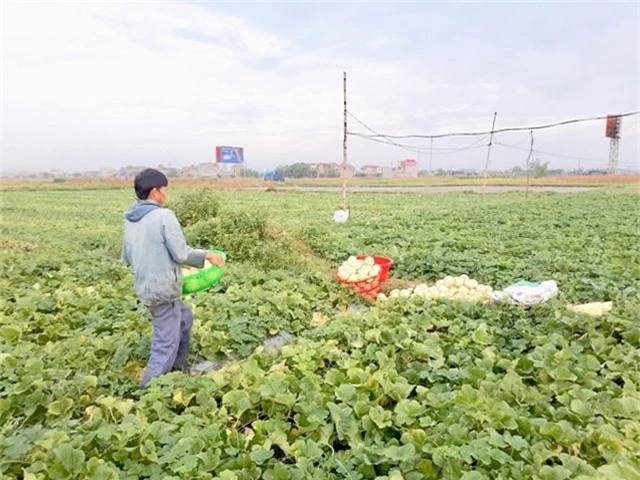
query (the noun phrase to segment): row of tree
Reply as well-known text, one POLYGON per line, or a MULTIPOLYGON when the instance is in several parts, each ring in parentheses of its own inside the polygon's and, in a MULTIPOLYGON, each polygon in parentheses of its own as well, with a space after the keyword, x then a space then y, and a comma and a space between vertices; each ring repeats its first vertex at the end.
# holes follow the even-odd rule
POLYGON ((276 169, 277 172, 282 174, 286 178, 336 178, 340 177, 340 172, 336 169, 332 169, 325 172, 319 172, 311 167, 309 164, 299 162, 289 165, 281 166, 276 169))

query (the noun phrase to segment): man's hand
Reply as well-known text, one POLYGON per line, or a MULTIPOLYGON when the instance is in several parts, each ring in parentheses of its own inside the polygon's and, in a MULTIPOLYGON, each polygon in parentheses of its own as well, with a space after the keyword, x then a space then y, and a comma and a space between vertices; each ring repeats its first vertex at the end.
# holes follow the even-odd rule
POLYGON ((221 267, 225 265, 225 258, 215 253, 209 252, 207 252, 206 256, 206 260, 213 265, 217 265, 215 266, 221 267))

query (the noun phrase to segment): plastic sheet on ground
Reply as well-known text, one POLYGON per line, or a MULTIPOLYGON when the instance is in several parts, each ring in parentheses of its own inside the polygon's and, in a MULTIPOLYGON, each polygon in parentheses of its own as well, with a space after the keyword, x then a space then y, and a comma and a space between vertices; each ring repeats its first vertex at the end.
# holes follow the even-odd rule
POLYGON ((494 291, 492 295, 493 301, 500 301, 509 299, 514 303, 522 305, 533 305, 545 302, 554 297, 558 294, 558 288, 555 281, 551 280, 540 282, 531 282, 522 280, 500 291, 494 291))
MULTIPOLYGON (((263 342, 262 346, 267 353, 277 353, 284 346, 296 340, 296 336, 286 331, 282 331, 277 334, 268 338, 263 342)), ((236 357, 232 357, 225 360, 207 360, 201 361, 190 368, 190 373, 195 374, 202 374, 213 370, 217 370, 231 363, 240 359, 236 357)))

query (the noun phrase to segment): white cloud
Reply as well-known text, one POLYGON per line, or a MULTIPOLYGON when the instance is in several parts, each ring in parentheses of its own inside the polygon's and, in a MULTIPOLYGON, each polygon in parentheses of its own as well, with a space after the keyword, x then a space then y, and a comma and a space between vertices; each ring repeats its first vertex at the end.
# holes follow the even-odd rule
MULTIPOLYGON (((295 161, 333 161, 341 159, 342 111, 342 70, 349 73, 349 105, 353 112, 376 129, 398 133, 489 129, 492 111, 499 111, 498 126, 537 123, 546 109, 555 121, 559 109, 570 117, 577 109, 576 102, 561 103, 562 94, 550 95, 526 75, 514 80, 501 72, 481 71, 474 77, 454 77, 445 67, 450 60, 445 41, 427 57, 418 55, 423 49, 395 51, 391 57, 357 52, 356 45, 328 41, 320 48, 309 48, 288 36, 286 28, 268 30, 244 19, 190 3, 10 3, 5 6, 3 20, 3 169, 40 169, 57 167, 70 170, 135 163, 162 163, 187 164, 211 160, 215 144, 244 145, 248 160, 257 168, 295 161)), ((350 140, 350 157, 356 164, 392 162, 406 155, 402 150, 356 139, 350 140)), ((543 76, 544 62, 554 68, 566 62, 580 63, 565 51, 546 57, 542 50, 524 49, 516 64, 537 71, 536 77, 543 76)), ((396 43, 377 30, 366 43, 374 51, 396 43)), ((442 157, 442 161, 470 162, 472 167, 482 164, 481 154, 442 157)), ((580 142, 580 148, 606 148, 599 135, 597 141, 580 142)), ((638 131, 632 119, 624 124, 625 131, 638 131)), ((496 156, 496 162, 510 164, 512 156, 496 156)), ((440 146, 460 146, 469 142, 465 139, 440 146)), ((570 87, 556 83, 555 90, 566 90, 570 87)), ((351 121, 351 130, 363 130, 351 121)), ((597 106, 609 104, 601 97, 597 106)), ((327 24, 327 33, 336 25, 327 24)))

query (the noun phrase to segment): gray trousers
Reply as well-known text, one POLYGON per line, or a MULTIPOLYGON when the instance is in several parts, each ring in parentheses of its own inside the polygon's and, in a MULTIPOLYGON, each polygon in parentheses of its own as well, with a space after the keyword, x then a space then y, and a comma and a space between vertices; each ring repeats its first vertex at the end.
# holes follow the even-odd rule
POLYGON ((184 370, 188 369, 187 360, 189 351, 191 332, 193 321, 193 315, 188 306, 180 301, 157 305, 148 308, 153 318, 153 333, 150 357, 140 387, 145 388, 151 379, 174 370, 184 370))

